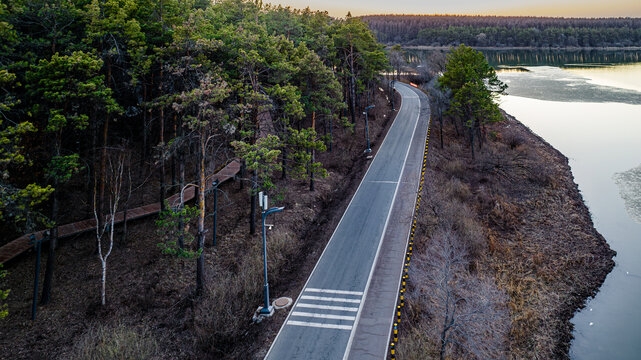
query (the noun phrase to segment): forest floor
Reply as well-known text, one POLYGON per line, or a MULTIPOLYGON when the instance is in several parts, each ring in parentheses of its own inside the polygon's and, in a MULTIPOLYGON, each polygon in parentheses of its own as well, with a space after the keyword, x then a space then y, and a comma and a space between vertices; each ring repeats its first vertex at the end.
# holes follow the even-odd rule
MULTIPOLYGON (((492 343, 495 349, 471 346, 474 339, 465 339, 466 329, 456 334, 457 344, 448 347, 448 358, 468 358, 477 353, 493 354, 492 358, 531 359, 567 358, 573 329, 570 319, 577 310, 584 306, 586 299, 595 294, 614 265, 613 257, 615 253, 595 229, 590 214, 574 181, 567 158, 511 116, 505 114, 505 121, 488 125, 486 142, 473 160, 469 147, 463 137, 456 136, 456 129, 447 120, 444 129, 444 145, 441 149, 438 122, 433 119, 423 200, 418 217, 418 225, 414 251, 417 255, 412 262, 403 320, 399 326, 398 359, 438 358, 440 351, 439 337, 443 326, 443 314, 436 311, 438 300, 435 289, 429 287, 430 279, 422 275, 428 273, 433 260, 429 253, 433 235, 447 225, 461 237, 468 249, 469 273, 479 279, 488 279, 503 295, 495 307, 504 309, 506 327, 493 333, 501 338, 496 341, 483 341, 485 346, 492 343)), ((480 328, 481 333, 492 336, 490 325, 477 324, 484 318, 480 316, 465 326, 480 328)), ((497 325, 501 320, 496 318, 492 322, 497 325)))
MULTIPOLYGON (((38 306, 37 321, 30 321, 35 255, 32 250, 4 265, 9 274, 5 287, 12 290, 8 300, 9 316, 0 322, 0 352, 2 358, 21 359, 82 359, 122 358, 187 359, 203 358, 234 359, 262 358, 285 318, 285 310, 277 311, 273 317, 258 324, 252 323, 252 314, 261 303, 263 294, 262 247, 259 220, 256 235, 249 235, 249 188, 236 181, 222 184, 219 207, 217 247, 211 248, 211 229, 207 234, 206 265, 206 288, 202 296, 194 297, 196 260, 177 259, 160 253, 154 216, 131 222, 126 242, 117 237, 114 250, 108 261, 106 305, 100 306, 100 263, 96 254, 94 233, 89 233, 61 240, 58 247, 52 302, 46 306, 38 306)), ((309 192, 309 182, 277 179, 270 196, 272 205, 285 206, 285 211, 271 216, 268 222, 275 225, 268 233, 268 260, 271 299, 282 296, 296 298, 371 161, 364 156, 365 142, 363 120, 359 118, 353 133, 340 126, 335 126, 333 151, 317 154, 316 159, 324 164, 330 176, 316 181, 314 192, 309 192)), ((375 108, 368 117, 373 151, 377 151, 395 115, 381 89, 375 89, 375 108)), ((142 194, 136 194, 141 200, 154 201, 157 190, 152 186, 142 194)), ((82 216, 82 211, 68 210, 70 221, 82 216)), ((69 197, 81 199, 86 196, 79 189, 69 197)), ((45 246, 43 250, 42 272, 47 259, 45 246)), ((212 229, 212 218, 208 216, 206 227, 212 229)), ((208 207, 212 206, 213 199, 208 199, 208 207)))

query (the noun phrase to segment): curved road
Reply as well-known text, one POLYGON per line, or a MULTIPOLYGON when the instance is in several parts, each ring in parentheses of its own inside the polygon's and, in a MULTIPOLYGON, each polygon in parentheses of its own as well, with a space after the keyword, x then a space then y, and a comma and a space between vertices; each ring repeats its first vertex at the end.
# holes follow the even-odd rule
MULTIPOLYGON (((291 359, 343 359, 349 356, 351 346, 358 331, 367 333, 369 329, 363 329, 369 321, 363 321, 360 327, 364 304, 371 303, 377 295, 368 293, 376 268, 387 261, 387 254, 377 262, 386 235, 392 227, 397 226, 395 219, 390 225, 393 205, 400 201, 399 191, 411 194, 415 201, 418 179, 411 179, 416 186, 401 186, 406 179, 408 171, 414 175, 420 168, 417 158, 422 160, 429 113, 425 95, 406 85, 397 83, 395 87, 402 97, 403 101, 396 118, 320 258, 267 354, 266 359, 274 360, 291 359)), ((382 337, 372 337, 369 342, 379 343, 381 349, 386 349, 394 310, 404 251, 400 251, 392 261, 398 264, 398 273, 387 274, 386 286, 393 288, 387 292, 394 295, 387 314, 382 314, 378 332, 386 333, 386 339, 380 344, 382 337)), ((399 230, 405 242, 410 228, 399 230)), ((403 207, 410 207, 410 216, 414 206, 414 200, 409 205, 404 202, 403 207)), ((356 342, 367 344, 367 338, 356 342)), ((385 358, 385 350, 377 357, 385 358)), ((409 226, 409 217, 406 221, 409 226)))

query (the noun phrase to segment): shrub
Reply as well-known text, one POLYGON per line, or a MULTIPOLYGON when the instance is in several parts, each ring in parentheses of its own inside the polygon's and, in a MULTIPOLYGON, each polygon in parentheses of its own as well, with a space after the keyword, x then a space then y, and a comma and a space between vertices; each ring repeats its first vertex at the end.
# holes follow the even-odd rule
POLYGON ((515 149, 526 142, 526 140, 522 133, 519 132, 511 128, 506 128, 503 132, 503 137, 505 144, 507 144, 511 149, 515 149))

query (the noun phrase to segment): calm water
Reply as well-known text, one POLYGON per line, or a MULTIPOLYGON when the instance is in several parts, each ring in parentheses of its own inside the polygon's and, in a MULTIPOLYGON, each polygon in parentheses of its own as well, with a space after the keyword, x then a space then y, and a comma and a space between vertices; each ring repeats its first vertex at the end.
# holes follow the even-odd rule
MULTIPOLYGON (((563 55, 555 56, 550 63, 530 62, 534 54, 519 58, 518 54, 502 54, 503 58, 510 60, 495 65, 522 66, 524 71, 503 71, 498 76, 509 85, 508 96, 503 97, 501 107, 525 124, 568 157, 577 184, 592 214, 595 226, 617 253, 615 269, 611 272, 595 298, 589 300, 586 307, 572 319, 576 329, 570 353, 573 359, 641 359, 641 64, 637 51, 627 55, 620 53, 618 59, 626 64, 618 64, 611 55, 604 55, 594 61, 585 56, 581 65, 575 52, 562 61, 563 55), (608 66, 590 66, 595 63, 608 63, 608 66), (626 61, 636 57, 636 62, 626 61)), ((550 55, 542 54, 539 58, 550 55)))

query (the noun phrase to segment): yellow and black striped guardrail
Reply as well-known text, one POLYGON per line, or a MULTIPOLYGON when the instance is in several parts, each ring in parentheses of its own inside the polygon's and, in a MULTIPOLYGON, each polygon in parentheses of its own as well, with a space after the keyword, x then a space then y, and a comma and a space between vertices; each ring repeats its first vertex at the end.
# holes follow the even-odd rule
POLYGON ((406 283, 409 277, 409 268, 410 262, 413 252, 414 239, 416 228, 418 213, 422 196, 423 184, 424 184, 427 162, 427 156, 429 141, 431 126, 431 122, 428 128, 424 151, 424 155, 421 172, 421 176, 418 191, 414 215, 413 218, 411 231, 409 237, 408 247, 406 253, 401 286, 399 292, 399 299, 396 311, 396 321, 393 325, 392 341, 390 343, 390 356, 391 360, 396 360, 396 345, 398 341, 398 326, 401 320, 401 310, 404 306, 406 283))

